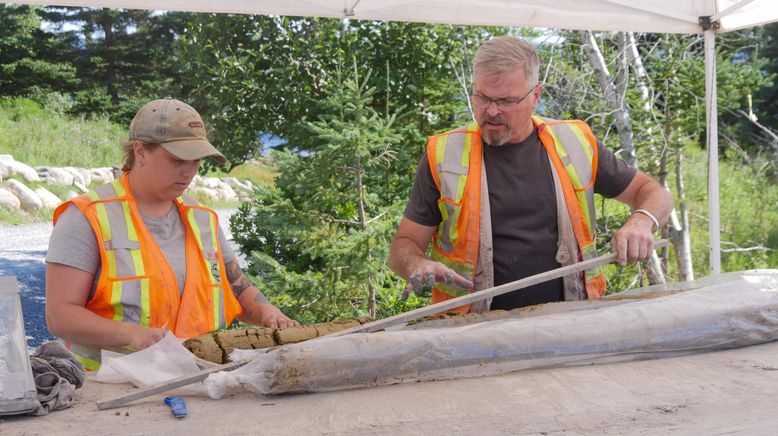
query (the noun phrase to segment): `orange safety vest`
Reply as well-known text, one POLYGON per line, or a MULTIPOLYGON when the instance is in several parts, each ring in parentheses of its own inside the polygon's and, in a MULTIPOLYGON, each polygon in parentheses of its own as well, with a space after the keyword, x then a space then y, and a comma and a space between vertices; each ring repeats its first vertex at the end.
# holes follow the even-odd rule
MULTIPOLYGON (((475 280, 478 261, 481 224, 482 147, 481 131, 475 122, 464 127, 430 137, 427 146, 427 155, 432 175, 440 193, 438 204, 443 219, 433 235, 432 258, 450 267, 464 276, 475 280)), ((562 193, 578 250, 578 261, 596 257, 595 236, 596 225, 594 202, 594 188, 597 166, 597 143, 588 125, 582 121, 559 121, 532 116, 533 122, 552 163, 552 169, 557 175, 555 188, 562 193)), ((595 268, 578 276, 585 286, 586 298, 598 298, 604 295, 606 287, 604 274, 601 268, 595 268)), ((432 304, 470 293, 470 290, 460 290, 439 282, 432 292, 432 304)), ((471 305, 465 305, 453 310, 462 313, 469 312, 471 305)))
MULTIPOLYGON (((54 224, 71 202, 81 211, 90 223, 97 238, 101 261, 101 270, 94 296, 87 301, 86 308, 104 318, 143 326, 160 328, 164 325, 178 337, 184 339, 227 327, 235 317, 242 313, 242 308, 232 292, 227 275, 218 236, 219 227, 217 214, 187 196, 178 197, 174 203, 185 226, 186 278, 183 295, 179 295, 176 276, 158 244, 145 226, 130 188, 127 173, 120 178, 62 204, 54 211, 54 224)), ((99 369, 100 350, 75 344, 68 344, 71 351, 89 369, 99 369)))

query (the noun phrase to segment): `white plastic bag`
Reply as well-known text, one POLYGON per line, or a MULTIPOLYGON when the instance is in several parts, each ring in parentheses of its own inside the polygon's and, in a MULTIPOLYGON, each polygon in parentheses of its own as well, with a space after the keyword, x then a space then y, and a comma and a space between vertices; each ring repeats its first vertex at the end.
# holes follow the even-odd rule
MULTIPOLYGON (((217 365, 197 358, 182 345, 179 340, 169 331, 162 340, 147 348, 127 355, 103 350, 101 354, 101 366, 95 378, 97 381, 109 383, 119 383, 130 382, 139 387, 143 387, 156 384, 186 375, 198 372, 203 368, 217 365)), ((180 394, 207 395, 207 391, 202 383, 198 383, 177 389, 173 392, 180 394)))

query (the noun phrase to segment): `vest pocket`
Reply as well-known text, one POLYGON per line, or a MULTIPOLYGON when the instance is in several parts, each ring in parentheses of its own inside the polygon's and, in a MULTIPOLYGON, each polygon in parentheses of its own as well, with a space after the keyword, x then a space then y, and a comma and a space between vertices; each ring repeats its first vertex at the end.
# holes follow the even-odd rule
POLYGON ((110 289, 110 303, 114 310, 114 320, 132 323, 144 326, 149 326, 150 316, 150 298, 149 294, 150 282, 148 277, 139 277, 124 278, 108 279, 108 285, 110 289))
POLYGON ((139 242, 120 238, 115 238, 104 242, 105 251, 108 258, 109 266, 115 267, 115 278, 128 278, 137 276, 142 273, 143 265, 140 252, 139 242))

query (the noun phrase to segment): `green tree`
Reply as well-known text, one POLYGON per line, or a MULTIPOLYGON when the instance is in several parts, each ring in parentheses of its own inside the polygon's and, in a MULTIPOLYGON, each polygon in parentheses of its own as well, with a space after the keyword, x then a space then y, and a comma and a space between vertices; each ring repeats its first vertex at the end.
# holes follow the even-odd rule
POLYGON ((78 7, 47 7, 44 16, 59 30, 60 34, 69 36, 72 43, 67 51, 67 58, 77 67, 78 75, 84 85, 75 94, 76 105, 73 112, 83 114, 108 114, 112 120, 127 125, 140 105, 149 100, 169 95, 185 99, 188 90, 195 86, 191 81, 181 80, 178 67, 180 63, 174 52, 174 42, 183 30, 190 15, 182 13, 156 13, 140 10, 78 7), (66 25, 77 26, 78 30, 63 31, 66 25))
POLYGON ((387 249, 401 210, 401 204, 386 202, 380 192, 386 190, 387 173, 383 169, 397 157, 401 136, 395 127, 396 115, 382 115, 371 107, 377 89, 369 86, 369 73, 361 77, 356 66, 348 79, 342 80, 337 76, 324 92, 326 98, 318 104, 319 120, 303 123, 309 137, 304 147, 309 151, 301 154, 285 151, 274 152, 279 175, 274 186, 260 189, 253 205, 243 207, 231 224, 236 239, 244 252, 253 254, 249 272, 261 277, 260 289, 291 316, 306 322, 329 320, 345 316, 376 315, 381 300, 397 301, 398 281, 385 265, 387 249))
MULTIPOLYGON (((377 89, 371 105, 381 114, 404 107, 403 116, 396 121, 399 127, 411 126, 405 135, 407 144, 416 146, 413 156, 418 156, 424 144, 423 136, 460 124, 470 116, 467 110, 468 77, 463 85, 456 80, 454 70, 467 70, 474 46, 492 33, 505 32, 501 29, 386 22, 351 21, 329 19, 249 16, 204 15, 193 20, 180 42, 181 57, 187 59, 186 75, 200 85, 194 92, 196 105, 206 112, 219 146, 235 164, 258 154, 267 146, 261 142, 266 137, 280 138, 286 147, 300 150, 306 146, 305 131, 299 128, 299 120, 316 120, 320 109, 315 102, 323 97, 324 88, 337 74, 338 66, 356 57, 361 73, 371 69, 369 85, 377 89)), ((401 159, 395 168, 408 178, 415 162, 406 162, 401 159)))
POLYGON ((41 20, 38 14, 40 8, 27 5, 0 4, 0 96, 28 96, 36 92, 67 91, 73 88, 78 82, 74 66, 58 61, 55 54, 61 44, 54 35, 41 30, 41 20))

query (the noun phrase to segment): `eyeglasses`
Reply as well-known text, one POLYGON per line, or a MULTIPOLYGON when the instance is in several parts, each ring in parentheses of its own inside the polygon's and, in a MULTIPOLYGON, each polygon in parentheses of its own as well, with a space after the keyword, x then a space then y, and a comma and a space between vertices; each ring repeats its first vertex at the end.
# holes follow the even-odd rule
POLYGON ((539 85, 537 84, 531 87, 529 91, 519 98, 507 98, 493 99, 482 94, 473 93, 472 96, 474 102, 480 106, 489 107, 491 103, 495 103, 498 109, 508 111, 516 109, 523 100, 530 95, 530 93, 539 85))

